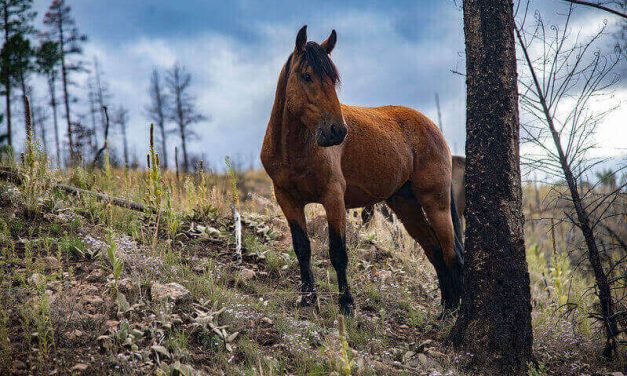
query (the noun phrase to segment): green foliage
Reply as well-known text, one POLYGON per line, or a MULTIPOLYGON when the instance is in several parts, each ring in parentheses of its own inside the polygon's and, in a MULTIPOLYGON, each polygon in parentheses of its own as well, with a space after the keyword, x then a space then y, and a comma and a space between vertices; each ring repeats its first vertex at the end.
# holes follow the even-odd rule
POLYGON ((118 253, 118 248, 113 231, 109 230, 107 234, 107 248, 105 254, 105 260, 112 272, 114 277, 116 291, 123 270, 124 264, 123 260, 120 259, 118 253))

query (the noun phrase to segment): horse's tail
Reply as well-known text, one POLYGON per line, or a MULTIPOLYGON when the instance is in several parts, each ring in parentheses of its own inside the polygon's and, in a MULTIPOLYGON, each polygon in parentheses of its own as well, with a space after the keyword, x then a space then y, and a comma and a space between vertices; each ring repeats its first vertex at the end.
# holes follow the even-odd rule
POLYGON ((450 194, 450 208, 453 225, 454 230, 455 244, 455 250, 459 259, 463 264, 463 253, 464 251, 461 240, 462 240, 461 223, 458 214, 454 197, 453 189, 451 187, 450 194))

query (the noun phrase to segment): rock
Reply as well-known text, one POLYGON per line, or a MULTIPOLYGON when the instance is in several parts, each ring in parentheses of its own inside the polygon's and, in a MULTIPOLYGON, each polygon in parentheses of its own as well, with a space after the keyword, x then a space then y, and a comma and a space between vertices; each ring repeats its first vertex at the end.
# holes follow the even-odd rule
POLYGON ((402 357, 402 362, 405 363, 406 363, 414 357, 416 353, 413 351, 407 351, 402 357))
POLYGON ((176 305, 191 303, 192 299, 191 293, 186 288, 179 284, 174 282, 163 285, 155 281, 151 287, 151 296, 153 300, 159 301, 171 299, 176 305))
POLYGON ((267 317, 264 317, 260 320, 263 322, 269 325, 273 325, 273 320, 271 320, 271 319, 267 317))
POLYGON ((105 302, 104 301, 100 296, 94 295, 88 295, 83 297, 83 301, 93 306, 97 306, 102 304, 105 302))
POLYGON ((42 259, 44 263, 46 270, 50 271, 51 270, 56 270, 61 268, 61 264, 58 259, 52 256, 47 256, 42 259))
POLYGON ((418 359, 422 365, 427 366, 429 366, 429 361, 427 357, 423 354, 422 353, 418 355, 418 359))
POLYGON ((433 340, 429 339, 426 340, 421 342, 413 348, 411 349, 417 352, 422 352, 427 348, 432 347, 434 343, 433 340))
POLYGON ((87 277, 87 281, 90 282, 103 282, 105 279, 105 275, 103 271, 104 270, 97 268, 99 269, 94 269, 87 277))
POLYGON ((165 357, 170 358, 171 356, 170 351, 169 353, 168 349, 163 346, 158 345, 154 345, 150 348, 160 357, 165 357))
POLYGON ((44 280, 43 276, 41 274, 37 273, 33 273, 28 279, 27 282, 30 284, 37 285, 41 284, 44 280))
POLYGON ((87 370, 89 366, 88 364, 81 363, 77 363, 69 370, 72 372, 83 372, 87 370))
POLYGON ((239 273, 239 278, 244 281, 246 281, 254 279, 256 277, 256 273, 255 271, 250 269, 244 268, 239 273))
POLYGON ((105 325, 109 331, 113 331, 117 330, 118 324, 119 326, 119 321, 115 320, 107 320, 105 323, 105 325))

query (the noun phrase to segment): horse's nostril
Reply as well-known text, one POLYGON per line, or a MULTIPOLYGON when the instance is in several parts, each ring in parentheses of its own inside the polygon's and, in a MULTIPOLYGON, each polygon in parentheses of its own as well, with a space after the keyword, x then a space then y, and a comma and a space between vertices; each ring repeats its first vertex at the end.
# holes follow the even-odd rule
POLYGON ((337 134, 338 132, 338 130, 336 124, 332 124, 331 127, 331 133, 333 134, 337 134))

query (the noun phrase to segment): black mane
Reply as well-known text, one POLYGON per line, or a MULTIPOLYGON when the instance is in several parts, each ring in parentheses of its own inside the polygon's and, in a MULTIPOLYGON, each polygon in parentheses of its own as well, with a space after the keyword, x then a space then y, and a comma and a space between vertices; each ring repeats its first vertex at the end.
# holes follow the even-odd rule
MULTIPOLYGON (((307 66, 311 66, 316 75, 322 78, 328 77, 335 85, 340 81, 339 72, 327 53, 325 49, 321 47, 318 43, 311 41, 306 43, 303 55, 304 59, 304 64, 303 69, 307 66)), ((289 73, 293 54, 290 54, 286 63, 286 78, 289 73)))

